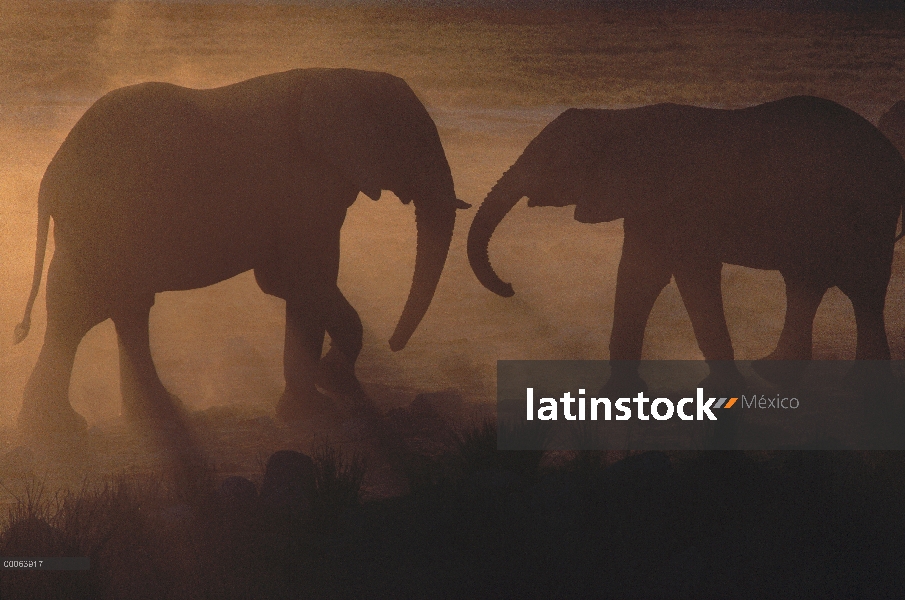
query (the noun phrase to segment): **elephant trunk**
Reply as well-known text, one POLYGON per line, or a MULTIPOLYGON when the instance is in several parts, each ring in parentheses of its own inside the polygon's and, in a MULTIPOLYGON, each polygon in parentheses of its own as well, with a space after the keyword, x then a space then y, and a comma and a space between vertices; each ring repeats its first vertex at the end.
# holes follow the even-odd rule
POLYGON ((469 231, 467 246, 467 251, 470 265, 477 278, 487 289, 503 297, 510 297, 515 294, 512 286, 499 278, 490 263, 488 252, 489 242, 496 228, 502 220, 524 195, 520 190, 520 186, 513 185, 513 166, 490 191, 476 214, 469 231))
POLYGON ((397 351, 404 348, 411 336, 419 325, 431 302, 444 267, 453 234, 456 204, 450 204, 422 202, 416 201, 417 251, 413 279, 408 298, 395 330, 389 342, 391 349, 397 351))

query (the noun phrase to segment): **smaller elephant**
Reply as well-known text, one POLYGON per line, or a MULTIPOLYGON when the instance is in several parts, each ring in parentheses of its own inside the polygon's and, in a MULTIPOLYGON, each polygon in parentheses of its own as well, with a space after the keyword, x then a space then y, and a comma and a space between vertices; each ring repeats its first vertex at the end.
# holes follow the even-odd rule
MULTIPOLYGON (((474 219, 468 237, 468 255, 473 272, 484 286, 502 296, 512 296, 512 287, 498 278, 488 258, 488 243, 496 227, 521 197, 528 196, 528 206, 575 206, 574 218, 581 223, 599 223, 624 218, 624 245, 617 275, 610 359, 629 366, 627 378, 641 355, 645 326, 656 298, 674 276, 704 359, 729 368, 732 381, 738 381, 733 352, 720 295, 722 263, 780 271, 785 280, 787 304, 784 326, 771 360, 801 361, 812 358, 813 319, 827 289, 836 285, 852 300, 857 324, 857 359, 890 359, 883 314, 896 236, 897 221, 905 199, 905 162, 890 142, 870 123, 846 107, 824 99, 802 95, 733 111, 668 104, 620 110, 570 109, 548 124, 489 192, 474 219)), ((773 380, 795 379, 805 365, 799 362, 783 364, 757 362, 754 369, 773 380)))
POLYGON ((878 121, 878 128, 896 147, 903 156, 905 156, 905 100, 900 100, 893 105, 878 121))

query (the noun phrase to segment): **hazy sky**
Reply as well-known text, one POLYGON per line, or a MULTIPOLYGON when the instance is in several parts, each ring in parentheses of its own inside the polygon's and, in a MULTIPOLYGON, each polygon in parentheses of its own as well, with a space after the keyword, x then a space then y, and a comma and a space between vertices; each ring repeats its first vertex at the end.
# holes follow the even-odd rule
POLYGON ((815 10, 848 11, 857 12, 883 10, 905 11, 905 0, 165 0, 163 1, 217 4, 270 4, 331 5, 382 4, 405 5, 453 6, 481 6, 506 8, 547 7, 553 8, 582 7, 658 8, 727 9, 760 9, 802 11, 815 10))
POLYGON ((714 9, 755 8, 798 10, 905 10, 905 0, 530 0, 526 1, 488 0, 412 0, 413 3, 447 4, 454 5, 482 4, 503 5, 514 8, 528 4, 541 6, 545 5, 556 6, 595 6, 604 7, 611 6, 644 8, 651 7, 680 7, 714 9))

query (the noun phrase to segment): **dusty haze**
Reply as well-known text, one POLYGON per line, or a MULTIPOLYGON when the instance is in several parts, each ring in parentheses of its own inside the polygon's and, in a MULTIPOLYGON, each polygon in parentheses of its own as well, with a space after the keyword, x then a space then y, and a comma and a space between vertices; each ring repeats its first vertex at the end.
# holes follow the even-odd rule
MULTIPOLYGON (((24 343, 12 347, 12 333, 28 298, 34 254, 37 190, 44 169, 73 124, 91 103, 112 88, 153 79, 194 87, 214 87, 270 72, 305 67, 350 67, 386 71, 406 79, 437 121, 460 197, 476 205, 540 129, 566 107, 625 107, 668 101, 711 106, 742 106, 796 94, 813 94, 837 101, 874 120, 905 93, 905 16, 830 15, 767 13, 483 11, 381 8, 342 9, 265 6, 99 3, 4 3, 0 7, 0 419, 0 426, 11 427, 43 338, 45 280, 35 309, 32 333, 24 343)), ((581 225, 571 220, 571 209, 515 209, 496 232, 490 248, 493 265, 517 290, 514 299, 499 298, 480 286, 468 267, 463 245, 474 210, 460 211, 450 257, 431 309, 404 351, 392 354, 387 342, 407 296, 415 255, 414 211, 387 193, 377 204, 360 195, 344 226, 340 287, 362 316, 366 340, 357 371, 365 387, 382 407, 410 401, 416 392, 455 388, 472 403, 494 401, 496 359, 607 359, 616 269, 622 243, 621 224, 581 225)), ((152 350, 163 382, 192 409, 240 403, 271 412, 282 387, 283 302, 260 292, 250 272, 206 289, 158 295, 151 322, 152 350)), ((727 317, 738 359, 756 359, 772 350, 781 329, 785 300, 779 274, 726 266, 723 277, 727 317)), ((71 387, 71 403, 94 425, 119 414, 117 348, 110 321, 97 326, 80 345, 71 387)), ((673 283, 660 296, 647 329, 644 358, 701 358, 684 308, 673 283)), ((827 295, 816 319, 815 358, 854 358, 855 335, 851 305, 837 289, 827 295)), ((905 242, 898 245, 887 301, 887 328, 894 358, 905 359, 905 242)))

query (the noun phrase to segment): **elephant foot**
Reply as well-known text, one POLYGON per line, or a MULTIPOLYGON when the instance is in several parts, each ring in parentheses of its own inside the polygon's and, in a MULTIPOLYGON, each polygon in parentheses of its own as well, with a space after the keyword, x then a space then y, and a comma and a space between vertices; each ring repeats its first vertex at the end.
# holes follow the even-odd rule
POLYGON ((877 360, 856 360, 849 371, 844 376, 842 382, 843 388, 849 391, 864 394, 872 399, 885 398, 895 395, 896 387, 896 381, 889 361, 877 360))
POLYGON ((23 405, 18 417, 18 428, 26 437, 39 441, 57 441, 83 437, 87 430, 87 423, 84 417, 75 411, 68 402, 39 405, 35 403, 27 403, 23 405))
POLYGON ((611 375, 609 380, 598 393, 598 397, 616 399, 614 398, 634 397, 641 393, 646 393, 649 389, 647 384, 640 376, 637 372, 617 372, 614 370, 611 375))
POLYGON ((705 429, 702 444, 704 450, 733 450, 737 449, 737 443, 739 424, 738 411, 724 411, 730 414, 724 414, 721 410, 718 421, 705 423, 705 429))
POLYGON ((317 387, 328 393, 344 400, 347 404, 347 409, 352 417, 359 417, 367 419, 375 419, 381 416, 376 406, 364 390, 354 373, 354 365, 340 351, 332 349, 320 360, 316 382, 317 387))
POLYGON ((716 362, 710 364, 710 374, 701 381, 697 386, 702 388, 708 393, 735 395, 741 394, 744 391, 746 382, 744 378, 738 370, 733 362, 716 362))
POLYGON ((320 360, 316 380, 316 385, 325 391, 340 396, 363 396, 364 392, 354 373, 354 365, 339 350, 332 349, 320 360))
POLYGON ((294 423, 337 419, 337 409, 333 400, 327 396, 316 390, 310 390, 303 395, 284 392, 276 406, 276 415, 279 420, 288 423, 294 423))
POLYGON ((153 394, 141 400, 123 401, 122 414, 126 421, 132 424, 145 425, 158 424, 164 426, 168 424, 184 423, 188 414, 187 410, 179 399, 165 391, 153 394))
POLYGON ((756 360, 751 363, 751 367, 759 376, 775 385, 791 385, 797 383, 802 376, 809 362, 808 360, 787 360, 779 358, 772 354, 762 359, 756 360))

